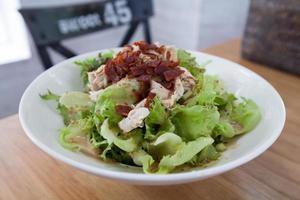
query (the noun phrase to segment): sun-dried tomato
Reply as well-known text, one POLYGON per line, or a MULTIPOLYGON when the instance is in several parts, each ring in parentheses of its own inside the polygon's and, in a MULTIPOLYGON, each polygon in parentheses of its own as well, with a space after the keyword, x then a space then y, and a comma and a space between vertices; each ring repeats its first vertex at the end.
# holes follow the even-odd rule
POLYGON ((184 72, 184 71, 178 68, 177 69, 173 69, 165 71, 163 74, 166 81, 170 81, 174 80, 184 72))
POLYGON ((117 113, 125 117, 129 115, 128 114, 132 109, 130 106, 126 105, 116 105, 116 106, 115 108, 117 113))
POLYGON ((147 95, 146 101, 144 105, 146 108, 149 108, 153 100, 156 95, 155 93, 149 92, 148 97, 147 95))
POLYGON ((145 69, 141 67, 132 67, 131 66, 130 71, 133 76, 139 76, 145 74, 145 69))
POLYGON ((151 75, 149 75, 145 74, 147 75, 142 75, 138 77, 137 78, 138 81, 146 82, 151 80, 151 75))
MULTIPOLYGON (((139 81, 145 83, 150 84, 151 79, 154 79, 168 89, 173 89, 175 79, 183 72, 179 67, 179 62, 170 61, 171 55, 170 51, 166 52, 165 53, 166 49, 164 46, 158 46, 154 44, 149 44, 143 41, 133 43, 140 48, 137 50, 131 46, 127 46, 121 51, 112 59, 107 62, 104 71, 108 78, 109 83, 114 83, 118 81, 127 76, 129 78, 135 78, 139 81), (162 61, 163 55, 166 53, 166 59, 162 61)), ((143 88, 143 92, 138 95, 146 98, 147 94, 143 88)))
POLYGON ((150 90, 150 81, 148 82, 142 82, 141 80, 139 89, 135 94, 137 101, 138 102, 147 97, 148 94, 150 90))

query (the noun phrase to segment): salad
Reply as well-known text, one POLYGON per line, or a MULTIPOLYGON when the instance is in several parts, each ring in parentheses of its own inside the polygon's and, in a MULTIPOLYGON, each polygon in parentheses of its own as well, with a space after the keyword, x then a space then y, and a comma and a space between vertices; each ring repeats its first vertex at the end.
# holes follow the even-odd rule
POLYGON ((81 77, 85 87, 85 91, 69 91, 60 96, 50 91, 40 95, 43 100, 53 100, 57 102, 57 110, 62 117, 65 126, 59 130, 59 140, 63 147, 75 151, 80 151, 105 161, 112 161, 126 165, 142 167, 144 173, 163 174, 170 173, 186 167, 196 167, 203 166, 212 161, 217 160, 233 138, 253 130, 260 120, 261 116, 259 108, 251 99, 239 98, 224 89, 222 82, 215 76, 205 74, 204 66, 210 62, 198 64, 195 58, 187 51, 170 46, 157 44, 151 44, 141 41, 123 47, 118 52, 110 51, 99 53, 96 57, 74 62, 81 68, 81 77))

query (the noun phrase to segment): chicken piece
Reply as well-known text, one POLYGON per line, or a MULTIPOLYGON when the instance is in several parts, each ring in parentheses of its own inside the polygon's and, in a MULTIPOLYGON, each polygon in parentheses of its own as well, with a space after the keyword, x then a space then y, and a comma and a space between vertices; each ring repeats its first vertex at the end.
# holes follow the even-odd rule
POLYGON ((108 85, 108 82, 106 74, 104 72, 104 66, 106 65, 101 65, 97 70, 90 72, 88 72, 88 76, 89 86, 92 91, 97 91, 104 88, 108 85))
POLYGON ((184 92, 191 90, 196 83, 196 79, 193 76, 186 68, 182 67, 179 68, 185 72, 181 74, 180 77, 184 90, 184 92))
POLYGON ((182 97, 184 93, 184 89, 183 84, 180 78, 178 78, 175 80, 174 93, 172 94, 172 98, 173 97, 175 101, 177 101, 182 97))
POLYGON ((170 108, 183 96, 184 92, 184 88, 182 82, 180 78, 177 78, 175 81, 174 91, 173 92, 170 96, 169 98, 165 99, 162 100, 162 103, 165 107, 170 108))
POLYGON ((139 58, 140 58, 144 61, 142 62, 147 62, 151 61, 151 57, 147 55, 141 53, 139 56, 139 58))
POLYGON ((151 81, 151 91, 149 92, 155 93, 158 98, 161 102, 166 108, 170 108, 183 96, 184 92, 184 88, 182 82, 180 78, 177 78, 175 81, 174 91, 172 92, 169 90, 165 88, 160 84, 154 81, 151 81))
POLYGON ((157 52, 153 50, 149 50, 148 49, 147 54, 140 53, 142 54, 139 55, 139 59, 140 57, 143 61, 144 62, 149 62, 154 59, 155 59, 155 57, 158 59, 162 59, 163 56, 157 52))
POLYGON ((140 50, 139 46, 135 45, 132 45, 133 51, 134 52, 139 51, 140 50))
POLYGON ((151 83, 151 91, 149 92, 155 93, 160 100, 162 101, 163 99, 167 99, 169 97, 170 91, 164 87, 159 83, 155 81, 152 80, 151 83))
MULTIPOLYGON (((125 45, 125 46, 121 48, 119 52, 133 51, 134 52, 141 50, 140 49, 138 45, 134 45, 135 44, 128 46, 129 45, 125 45)), ((115 54, 114 59, 116 56, 115 54)))
POLYGON ((150 113, 150 112, 147 108, 143 107, 139 107, 134 109, 129 112, 127 117, 121 120, 118 124, 120 129, 124 131, 123 132, 127 133, 134 129, 138 127, 143 127, 144 123, 144 121, 143 121, 150 113))
POLYGON ((163 55, 163 59, 166 60, 171 60, 169 61, 177 62, 178 60, 177 53, 177 49, 173 46, 165 46, 165 50, 163 55))

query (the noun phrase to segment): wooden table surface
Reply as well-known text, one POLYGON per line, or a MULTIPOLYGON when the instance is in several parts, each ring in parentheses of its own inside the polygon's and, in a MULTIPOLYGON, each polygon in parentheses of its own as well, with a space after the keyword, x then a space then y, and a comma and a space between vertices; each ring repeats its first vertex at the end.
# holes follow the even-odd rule
POLYGON ((271 83, 280 93, 285 103, 287 112, 287 119, 283 133, 273 146, 258 158, 236 169, 221 175, 201 181, 188 184, 169 186, 137 186, 121 183, 98 177, 76 169, 52 158, 37 148, 25 135, 20 125, 17 114, 0 120, 0 200, 16 199, 20 200, 49 199, 113 199, 131 199, 147 199, 151 200, 158 199, 178 199, 182 200, 197 199, 300 199, 300 78, 295 76, 246 61, 240 58, 240 40, 233 40, 205 50, 206 52, 220 56, 241 64, 258 73, 271 83))

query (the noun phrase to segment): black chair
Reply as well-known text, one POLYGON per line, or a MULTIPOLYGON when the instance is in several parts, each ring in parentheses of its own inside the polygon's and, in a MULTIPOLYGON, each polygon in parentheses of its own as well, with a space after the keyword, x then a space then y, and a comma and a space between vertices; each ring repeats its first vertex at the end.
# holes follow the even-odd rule
POLYGON ((45 69, 50 68, 53 64, 53 63, 46 48, 51 48, 65 57, 68 58, 75 56, 77 54, 60 43, 64 40, 93 32, 128 24, 129 28, 119 44, 123 46, 129 42, 139 25, 143 26, 145 40, 150 43, 151 39, 149 19, 153 14, 153 7, 152 0, 108 0, 104 1, 82 4, 62 6, 58 7, 36 8, 25 8, 19 10, 23 17, 31 33, 39 55, 45 69))

